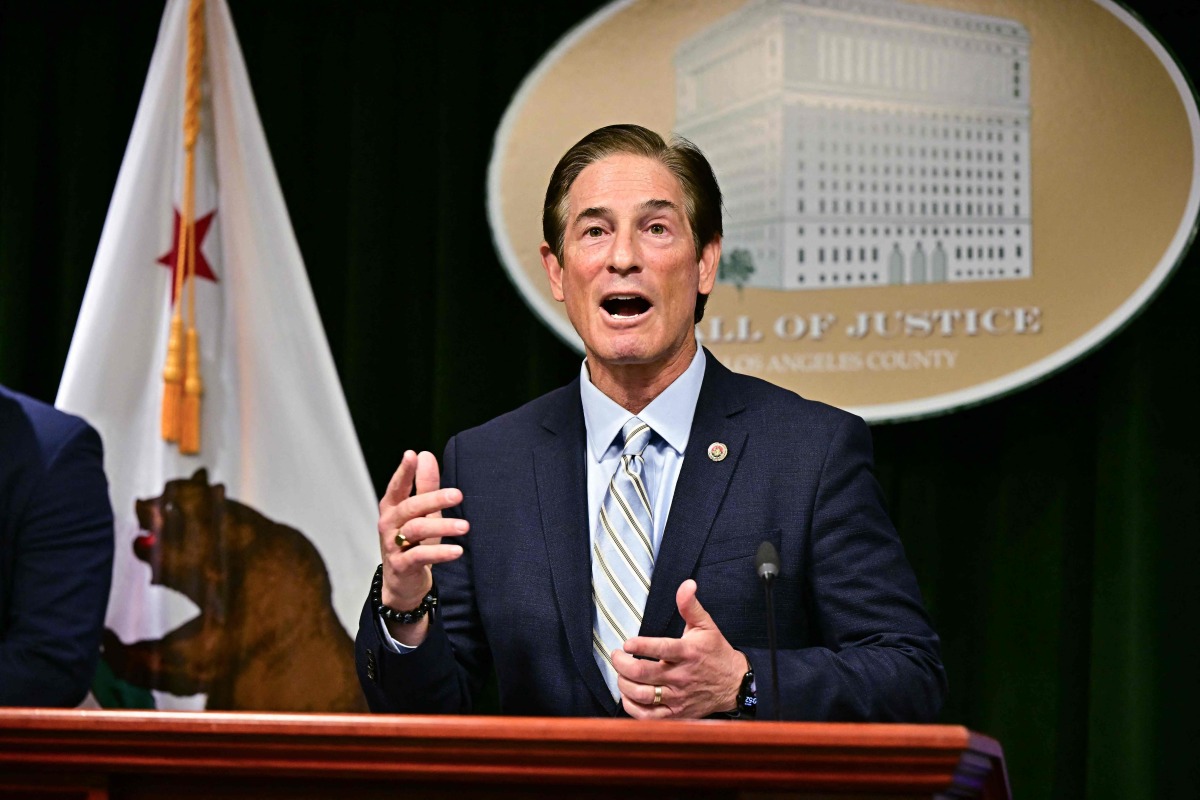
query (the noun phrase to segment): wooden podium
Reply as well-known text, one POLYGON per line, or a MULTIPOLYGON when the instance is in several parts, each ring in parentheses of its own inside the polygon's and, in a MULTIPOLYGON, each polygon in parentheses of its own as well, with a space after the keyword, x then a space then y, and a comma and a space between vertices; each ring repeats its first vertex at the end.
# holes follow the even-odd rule
POLYGON ((279 714, 250 713, 77 711, 0 709, 0 797, 100 798, 203 797, 375 798, 397 796, 462 800, 487 797, 682 798, 981 798, 1007 800, 1010 796, 1001 747, 996 741, 958 726, 706 721, 646 723, 630 720, 279 714))

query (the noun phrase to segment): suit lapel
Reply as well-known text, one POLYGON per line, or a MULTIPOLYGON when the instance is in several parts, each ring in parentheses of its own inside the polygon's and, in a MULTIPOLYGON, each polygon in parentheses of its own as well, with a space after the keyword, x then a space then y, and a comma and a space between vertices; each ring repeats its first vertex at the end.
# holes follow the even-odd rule
POLYGON ((572 657, 585 683, 601 705, 616 714, 617 708, 593 656, 592 641, 592 610, 590 528, 587 512, 585 445, 585 431, 578 385, 577 381, 570 386, 575 390, 564 392, 565 401, 543 421, 543 427, 555 436, 534 450, 535 477, 542 524, 556 597, 572 657))
POLYGON ((658 555, 640 633, 645 636, 680 636, 684 626, 676 608, 675 596, 679 585, 692 575, 730 481, 743 452, 748 434, 739 415, 745 405, 733 392, 731 373, 706 351, 708 361, 688 443, 658 555), (716 441, 725 444, 729 451, 723 460, 715 461, 708 456, 709 446, 716 441))

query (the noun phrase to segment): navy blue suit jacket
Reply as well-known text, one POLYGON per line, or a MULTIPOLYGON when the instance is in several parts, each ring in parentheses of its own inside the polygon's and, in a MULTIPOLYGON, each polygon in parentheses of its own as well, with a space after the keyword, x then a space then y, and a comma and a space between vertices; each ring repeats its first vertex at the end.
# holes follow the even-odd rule
POLYGON ((0 386, 0 706, 75 706, 85 697, 95 671, 112 576, 114 543, 112 514, 99 436, 86 422, 0 386))
MULTIPOLYGON (((698 597, 732 645, 745 652, 756 670, 760 718, 772 718, 765 604, 753 561, 760 542, 770 539, 781 553, 782 569, 775 586, 782 719, 819 720, 928 721, 938 715, 946 689, 938 646, 900 542, 884 510, 873 474, 870 433, 861 419, 758 380, 730 372, 709 354, 690 438, 657 558, 640 634, 678 638, 685 627, 674 602, 677 588, 689 576, 698 582, 698 597), (727 444, 728 456, 718 463, 706 455, 711 442, 727 444)), ((593 657, 589 521, 586 496, 585 429, 577 381, 449 441, 443 461, 443 485, 461 488, 465 499, 456 512, 472 523, 461 559, 434 568, 441 603, 425 642, 411 654, 394 654, 382 644, 379 624, 368 604, 364 607, 356 647, 360 680, 372 710, 394 712, 468 712, 490 670, 497 674, 502 712, 512 714, 604 716, 622 713, 608 691, 593 657)))

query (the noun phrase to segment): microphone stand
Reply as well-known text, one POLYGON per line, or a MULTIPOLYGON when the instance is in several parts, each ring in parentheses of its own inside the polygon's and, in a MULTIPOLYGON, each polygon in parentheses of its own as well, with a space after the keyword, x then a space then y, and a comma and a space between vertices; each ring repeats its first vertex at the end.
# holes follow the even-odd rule
POLYGON ((781 711, 779 701, 779 685, 777 661, 777 647, 772 585, 774 575, 769 575, 764 580, 764 589, 766 605, 768 626, 768 642, 770 655, 771 673, 771 688, 772 706, 776 721, 781 720, 781 711))
POLYGON ((768 641, 771 671, 771 694, 774 716, 777 721, 781 720, 781 710, 779 702, 779 683, 777 661, 777 648, 775 618, 773 604, 773 581, 780 571, 780 559, 776 548, 768 541, 764 541, 759 547, 756 557, 756 572, 763 582, 768 626, 768 641))

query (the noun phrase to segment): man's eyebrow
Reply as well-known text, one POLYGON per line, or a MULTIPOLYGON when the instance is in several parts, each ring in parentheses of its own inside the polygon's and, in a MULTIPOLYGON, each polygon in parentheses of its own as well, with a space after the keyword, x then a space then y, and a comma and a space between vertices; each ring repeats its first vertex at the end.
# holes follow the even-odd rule
POLYGON ((652 199, 642 203, 640 208, 645 211, 652 210, 668 210, 679 211, 678 206, 672 201, 664 199, 652 199))
MULTIPOLYGON (((638 206, 640 212, 663 210, 679 211, 678 205, 667 199, 652 199, 643 202, 638 206)), ((613 216, 613 212, 608 207, 590 207, 581 211, 575 218, 574 223, 577 224, 584 219, 605 218, 613 216)))
POLYGON ((581 211, 575 218, 574 223, 577 224, 582 220, 592 218, 604 218, 613 216, 611 210, 606 207, 590 207, 581 211))

